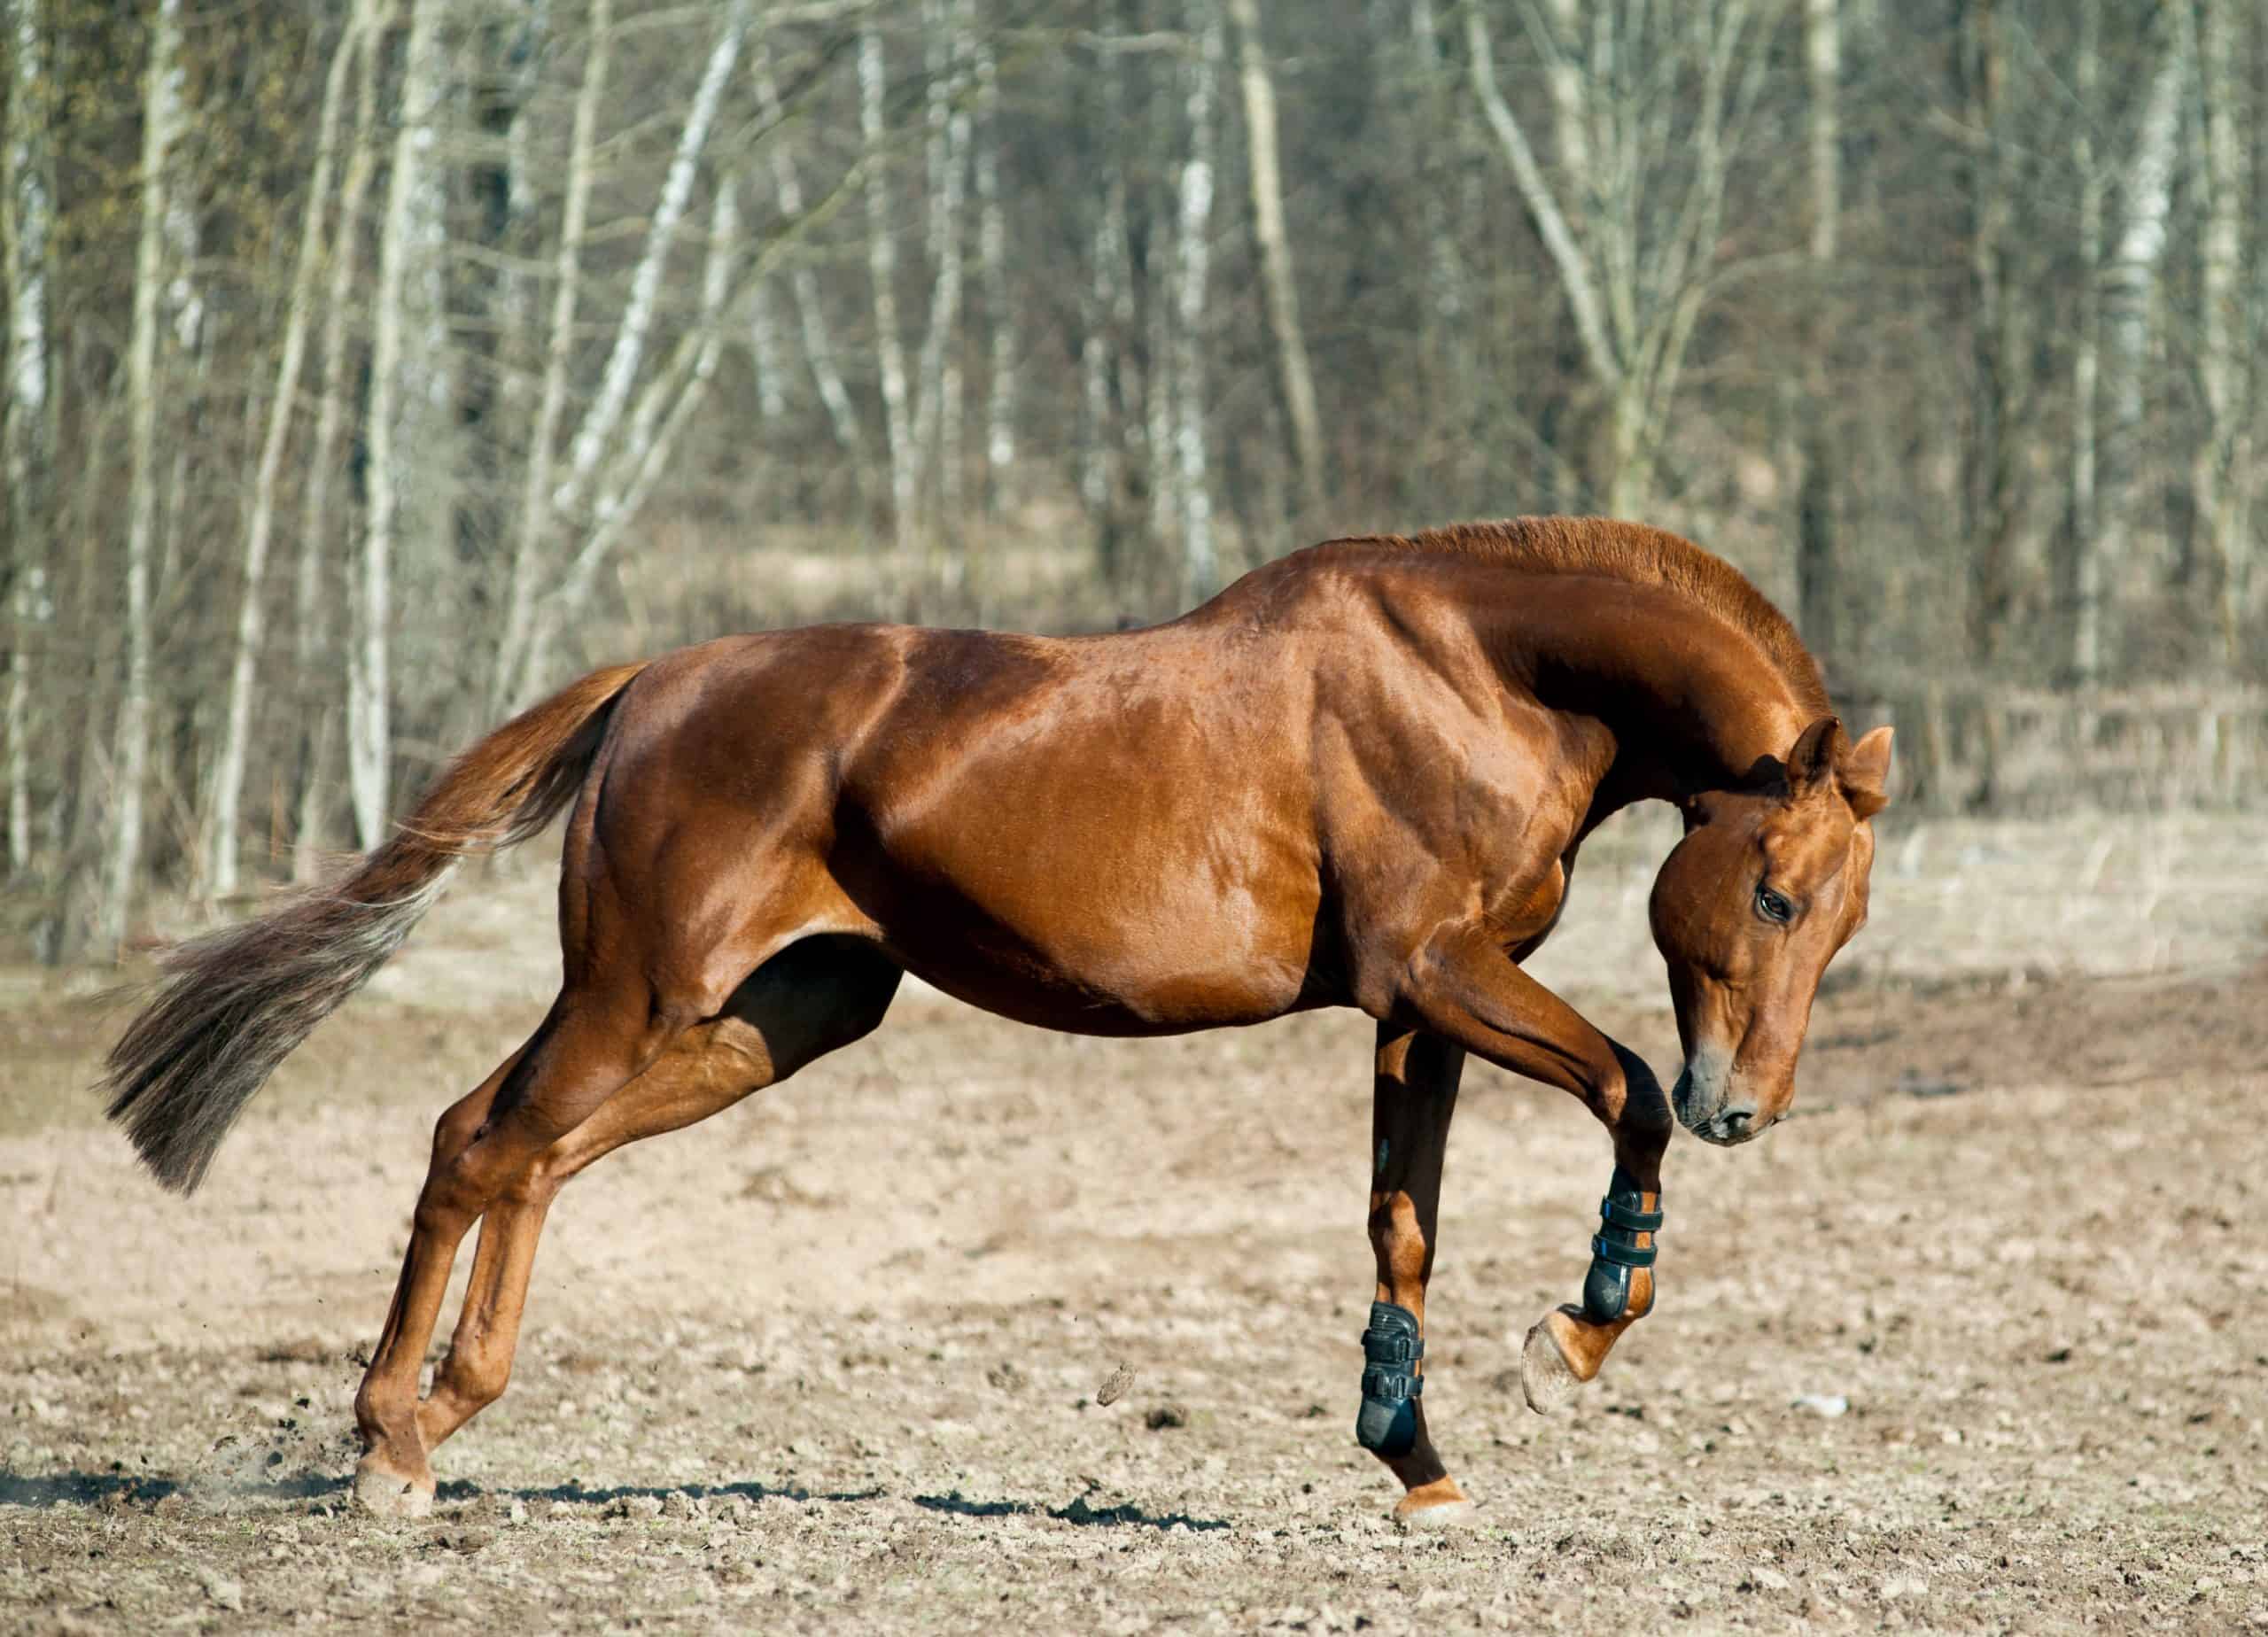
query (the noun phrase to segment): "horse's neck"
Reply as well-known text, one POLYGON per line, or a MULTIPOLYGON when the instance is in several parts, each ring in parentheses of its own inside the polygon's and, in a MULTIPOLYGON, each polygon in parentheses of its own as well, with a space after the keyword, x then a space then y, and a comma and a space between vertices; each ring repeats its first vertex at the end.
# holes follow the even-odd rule
POLYGON ((1723 618, 1668 591, 1595 578, 1539 576, 1538 594, 1503 608, 1491 617, 1497 629, 1484 632, 1511 684, 1533 693, 1546 706, 1602 723, 1614 739, 1614 756, 1597 795, 1608 811, 1643 798, 1674 799, 1699 789, 1741 787, 1757 777, 1759 761, 1784 756, 1809 719, 1785 679, 1755 640, 1723 618))

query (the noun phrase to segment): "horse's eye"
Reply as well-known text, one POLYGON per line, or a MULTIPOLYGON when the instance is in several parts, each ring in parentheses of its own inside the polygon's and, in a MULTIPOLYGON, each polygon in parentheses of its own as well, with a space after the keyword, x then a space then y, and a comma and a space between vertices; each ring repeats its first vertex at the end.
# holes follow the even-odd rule
POLYGON ((1785 896, 1768 888, 1759 887, 1755 901, 1757 912, 1762 918, 1775 924, 1786 924, 1791 919, 1794 912, 1793 905, 1785 896))

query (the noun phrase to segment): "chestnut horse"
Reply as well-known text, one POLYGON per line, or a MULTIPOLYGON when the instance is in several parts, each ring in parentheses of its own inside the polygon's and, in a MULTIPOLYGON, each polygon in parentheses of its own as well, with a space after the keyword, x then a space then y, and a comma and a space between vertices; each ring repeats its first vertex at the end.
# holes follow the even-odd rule
POLYGON ((1430 1439, 1421 1401, 1424 1316, 1444 1146, 1466 1053, 1577 1095, 1608 1129, 1615 1163, 1581 1301, 1549 1313, 1527 1337, 1522 1378, 1540 1410, 1594 1377, 1619 1333, 1652 1307, 1661 1159, 1675 1120, 1713 1144, 1751 1140, 1783 1114, 1821 974, 1860 924, 1891 750, 1887 728, 1849 741, 1791 625, 1731 567, 1674 535, 1603 520, 1533 519, 1324 544, 1262 567, 1183 618, 1147 630, 1074 639, 848 625, 733 637, 588 675, 463 752, 398 832, 335 885, 174 951, 168 985, 110 1055, 111 1109, 162 1183, 193 1190, 233 1118, 279 1061, 396 949, 461 857, 518 842, 569 808, 560 897, 563 987, 531 1038, 439 1120, 398 1289, 358 1397, 358 1497, 377 1511, 416 1515, 431 1505, 431 1451, 505 1388, 540 1230, 560 1186, 611 1149, 705 1119, 876 1028, 905 971, 977 1007, 1054 1030, 1131 1036, 1256 1023, 1310 1007, 1354 1006, 1377 1020, 1370 1232, 1378 1263, 1356 1433, 1404 1485, 1403 1517, 1444 1521, 1471 1509, 1430 1439), (1556 925, 1581 842, 1610 814, 1648 797, 1678 803, 1687 831, 1661 869, 1651 904, 1686 1059, 1673 1090, 1521 967, 1556 925), (462 1317, 425 1399, 418 1377, 461 1238, 482 1222, 462 1317))

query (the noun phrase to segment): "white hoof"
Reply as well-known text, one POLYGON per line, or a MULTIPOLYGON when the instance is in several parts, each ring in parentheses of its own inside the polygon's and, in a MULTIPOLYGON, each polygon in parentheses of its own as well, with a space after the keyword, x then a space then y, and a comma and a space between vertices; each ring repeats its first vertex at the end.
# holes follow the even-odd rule
POLYGON ((1478 1520, 1479 1509, 1475 1502, 1467 1499, 1431 1505, 1404 1512, 1397 1511, 1395 1520, 1405 1529, 1427 1532, 1456 1531, 1470 1526, 1478 1520))
POLYGON ((1542 1415, 1552 1415, 1566 1407, 1581 1384, 1562 1352, 1547 1317, 1531 1329, 1525 1342, 1521 1367, 1521 1382, 1525 1396, 1531 1409, 1542 1415))
POLYGON ((370 1516, 392 1520, 416 1520, 431 1515, 435 1502, 434 1492, 391 1472, 375 1468, 366 1462, 358 1467, 353 1482, 353 1496, 359 1507, 370 1516))

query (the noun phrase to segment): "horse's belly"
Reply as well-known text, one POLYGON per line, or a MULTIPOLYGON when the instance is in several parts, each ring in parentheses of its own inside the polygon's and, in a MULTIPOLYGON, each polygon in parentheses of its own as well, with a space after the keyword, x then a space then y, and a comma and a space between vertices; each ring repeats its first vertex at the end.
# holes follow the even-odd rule
POLYGON ((1283 1014, 1309 1001, 1301 971, 1262 958, 1211 970, 1191 966, 1143 971, 1122 958, 1083 967, 1072 962, 1033 963, 970 943, 957 950, 902 958, 915 975, 963 1001, 1014 1020, 1072 1033, 1116 1036, 1162 1035, 1261 1022, 1283 1014))

